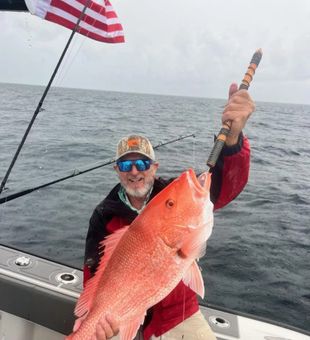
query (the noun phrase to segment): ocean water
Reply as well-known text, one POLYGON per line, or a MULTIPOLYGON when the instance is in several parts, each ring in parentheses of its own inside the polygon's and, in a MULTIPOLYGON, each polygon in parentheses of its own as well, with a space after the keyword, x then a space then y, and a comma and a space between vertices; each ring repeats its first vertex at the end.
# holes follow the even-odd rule
MULTIPOLYGON (((249 121, 244 132, 249 137, 252 149, 250 179, 244 191, 226 207, 215 213, 215 224, 213 233, 208 243, 207 254, 201 263, 207 292, 205 301, 216 305, 264 317, 310 331, 310 273, 309 268, 310 180, 310 106, 286 104, 258 102, 256 110, 249 121)), ((75 170, 90 167, 114 156, 115 145, 121 137, 132 132, 146 134, 154 144, 172 139, 180 135, 195 133, 196 138, 190 138, 161 147, 157 152, 160 163, 159 175, 165 177, 175 176, 191 166, 199 172, 206 168, 205 163, 213 143, 213 135, 219 131, 221 113, 226 100, 95 91, 71 89, 52 88, 37 118, 7 183, 7 188, 2 195, 33 187, 69 174, 75 170)), ((54 185, 0 205, 0 242, 30 252, 78 267, 82 266, 84 243, 88 227, 88 221, 94 208, 118 181, 111 164, 99 169, 54 185)), ((19 143, 44 89, 37 86, 0 84, 0 179, 2 179, 19 143)))

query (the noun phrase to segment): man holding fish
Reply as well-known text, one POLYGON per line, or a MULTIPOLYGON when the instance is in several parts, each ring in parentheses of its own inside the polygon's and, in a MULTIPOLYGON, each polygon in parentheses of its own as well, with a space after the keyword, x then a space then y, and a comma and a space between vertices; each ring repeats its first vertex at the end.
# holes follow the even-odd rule
POLYGON ((229 99, 222 116, 222 122, 231 121, 231 130, 221 155, 221 160, 212 170, 212 183, 209 174, 203 173, 198 180, 191 169, 174 181, 168 181, 155 177, 158 166, 152 146, 148 139, 142 136, 134 135, 121 139, 117 147, 117 160, 114 168, 118 175, 120 182, 96 208, 91 218, 86 243, 84 275, 85 288, 77 305, 75 312, 78 317, 72 334, 67 339, 106 340, 119 333, 120 339, 129 340, 134 338, 141 323, 143 324, 141 333, 144 339, 216 339, 207 322, 200 312, 196 293, 204 295, 203 281, 195 260, 203 255, 207 240, 211 233, 213 224, 213 209, 221 208, 232 200, 242 191, 248 180, 250 157, 250 148, 247 138, 241 133, 255 107, 251 98, 246 90, 238 90, 237 84, 231 84, 229 91, 229 99), (138 285, 142 292, 140 296, 134 295, 139 293, 138 285), (123 302, 123 306, 116 305, 123 302))

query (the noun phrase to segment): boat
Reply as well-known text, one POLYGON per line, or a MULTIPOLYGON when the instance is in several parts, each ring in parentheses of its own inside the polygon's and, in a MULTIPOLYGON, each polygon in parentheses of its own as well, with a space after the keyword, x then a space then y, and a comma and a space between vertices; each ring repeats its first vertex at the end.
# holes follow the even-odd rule
MULTIPOLYGON (((80 268, 76 268, 45 258, 16 249, 0 243, 0 339, 7 340, 63 340, 65 335, 71 333, 74 321, 74 315, 73 311, 77 300, 83 288, 83 274, 80 268)), ((303 330, 269 320, 207 304, 201 304, 200 308, 214 332, 218 340, 310 340, 310 333, 303 330)), ((0 2, 0 10, 21 11, 28 10, 23 0, 6 0, 0 2)), ((138 333, 136 340, 140 339, 138 333)))
MULTIPOLYGON (((74 320, 73 312, 75 304, 83 288, 83 274, 81 270, 73 267, 15 249, 4 245, 0 245, 0 339, 11 340, 61 340, 72 331, 74 320)), ((299 329, 254 316, 236 312, 213 305, 201 304, 200 309, 208 321, 218 340, 310 340, 310 333, 299 329)))

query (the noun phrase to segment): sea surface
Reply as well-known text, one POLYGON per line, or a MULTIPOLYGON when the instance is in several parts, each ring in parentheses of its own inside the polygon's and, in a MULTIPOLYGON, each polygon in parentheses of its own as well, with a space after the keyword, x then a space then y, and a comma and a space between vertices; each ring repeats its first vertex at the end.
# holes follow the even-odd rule
MULTIPOLYGON (((215 224, 213 233, 208 243, 207 254, 201 263, 207 291, 206 301, 212 304, 264 317, 310 331, 310 240, 310 106, 302 105, 257 102, 256 110, 249 121, 244 132, 249 138, 252 149, 250 179, 244 191, 226 207, 215 213, 215 224)), ((9 178, 7 188, 1 196, 39 185, 70 174, 77 170, 84 170, 114 157, 116 144, 121 137, 134 132, 147 135, 154 145, 184 135, 194 133, 196 137, 182 140, 162 147, 156 151, 160 162, 159 175, 165 177, 176 176, 189 167, 199 171, 206 169, 205 163, 213 143, 213 136, 219 131, 221 114, 226 101, 219 99, 197 98, 57 88, 52 88, 36 120, 9 178)), ((111 164, 98 169, 54 185, 0 205, 0 243, 8 245, 81 268, 88 222, 94 208, 118 181, 111 164)), ((0 180, 6 171, 43 92, 43 87, 35 86, 0 84, 0 180)))

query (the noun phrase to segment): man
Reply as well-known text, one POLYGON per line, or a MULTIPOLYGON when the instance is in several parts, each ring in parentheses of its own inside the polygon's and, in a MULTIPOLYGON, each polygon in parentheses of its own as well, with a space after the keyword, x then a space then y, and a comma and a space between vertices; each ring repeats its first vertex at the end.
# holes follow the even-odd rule
MULTIPOLYGON (((120 182, 96 208, 91 218, 86 242, 84 276, 84 284, 94 274, 99 261, 98 244, 106 236, 131 223, 149 201, 153 197, 172 181, 155 178, 158 166, 152 146, 148 139, 142 136, 133 135, 121 139, 117 147, 117 161, 114 168, 118 175, 120 182)), ((222 116, 222 121, 231 121, 231 131, 217 164, 212 171, 211 199, 214 204, 214 209, 218 209, 233 200, 243 189, 248 180, 250 153, 248 139, 241 132, 254 108, 254 104, 246 90, 238 90, 237 84, 231 84, 229 92, 229 99, 222 116)), ((164 299, 154 306, 148 312, 143 327, 143 336, 145 340, 151 338, 172 339, 182 338, 186 340, 203 339, 216 340, 208 324, 200 312, 197 298, 195 293, 181 281, 175 289, 164 299)), ((112 317, 108 317, 100 322, 96 331, 96 340, 107 340, 118 333, 118 325, 112 317)))

